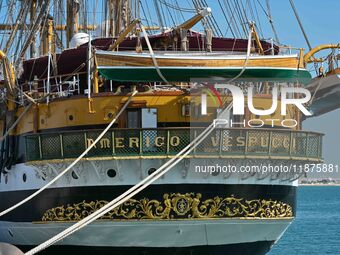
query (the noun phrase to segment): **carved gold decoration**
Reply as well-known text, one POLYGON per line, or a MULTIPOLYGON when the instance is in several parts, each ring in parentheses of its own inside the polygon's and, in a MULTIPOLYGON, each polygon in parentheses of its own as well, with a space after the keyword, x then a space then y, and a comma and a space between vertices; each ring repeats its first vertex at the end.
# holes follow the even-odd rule
MULTIPOLYGON (((199 219, 230 218, 243 218, 285 218, 293 216, 292 206, 282 202, 262 199, 248 200, 234 197, 234 196, 223 198, 217 196, 213 198, 203 200, 201 193, 187 193, 183 194, 177 193, 163 194, 163 201, 159 201, 155 199, 152 200, 145 198, 139 200, 131 199, 108 213, 101 218, 105 220, 124 219, 132 219, 136 220, 143 219, 190 219, 194 218, 199 219)), ((57 207, 47 210, 42 217, 42 221, 79 221, 107 204, 109 202, 102 200, 88 202, 84 201, 75 204, 57 207)))

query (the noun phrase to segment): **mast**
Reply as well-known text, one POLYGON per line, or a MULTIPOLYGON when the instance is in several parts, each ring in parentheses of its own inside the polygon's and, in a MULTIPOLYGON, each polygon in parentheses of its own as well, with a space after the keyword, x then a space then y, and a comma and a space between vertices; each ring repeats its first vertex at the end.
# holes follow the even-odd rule
MULTIPOLYGON (((33 0, 31 1, 30 12, 30 26, 33 27, 35 21, 37 10, 37 0, 33 0)), ((32 42, 30 46, 30 57, 33 58, 36 56, 36 39, 34 36, 32 39, 32 42)))
POLYGON ((42 44, 41 50, 41 54, 44 55, 48 54, 49 53, 55 53, 55 49, 56 49, 55 45, 54 32, 53 28, 54 24, 54 21, 52 17, 50 16, 48 16, 47 21, 44 28, 43 27, 41 38, 41 46, 42 44))
POLYGON ((109 32, 109 36, 118 36, 121 32, 125 30, 130 23, 131 17, 130 19, 129 0, 109 0, 109 22, 110 20, 109 28, 110 28, 109 32))
POLYGON ((66 21, 67 25, 67 29, 66 33, 67 35, 67 47, 69 47, 70 40, 71 40, 74 34, 78 33, 79 27, 79 13, 78 15, 80 5, 79 0, 67 0, 67 19, 66 21))
POLYGON ((115 24, 114 20, 115 12, 116 8, 114 7, 117 7, 117 2, 119 1, 114 0, 110 0, 108 1, 109 17, 109 27, 108 36, 110 37, 114 37, 116 36, 115 32, 116 32, 115 28, 115 24))

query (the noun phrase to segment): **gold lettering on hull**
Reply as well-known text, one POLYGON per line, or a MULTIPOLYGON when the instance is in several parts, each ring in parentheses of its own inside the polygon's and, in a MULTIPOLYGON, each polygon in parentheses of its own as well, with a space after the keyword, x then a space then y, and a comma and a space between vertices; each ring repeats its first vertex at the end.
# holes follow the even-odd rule
MULTIPOLYGON (((233 196, 227 197, 222 197, 216 196, 212 198, 202 199, 202 194, 198 193, 187 193, 183 194, 179 193, 165 193, 162 201, 154 199, 142 198, 144 199, 131 199, 119 206, 102 217, 103 220, 126 219, 151 219, 155 220, 186 219, 207 219, 230 218, 289 218, 293 217, 293 211, 291 206, 283 202, 263 199, 246 200, 242 198, 237 198, 233 196)), ((100 200, 95 201, 83 201, 79 203, 64 205, 47 210, 42 217, 42 221, 78 221, 91 214, 107 204, 109 201, 100 200)))
POLYGON ((106 138, 104 138, 100 140, 100 148, 102 149, 106 148, 104 149, 109 148, 111 147, 110 142, 110 140, 106 138))
MULTIPOLYGON (((296 146, 296 142, 294 137, 291 141, 290 137, 284 136, 275 137, 271 139, 267 137, 259 136, 249 136, 248 138, 244 136, 239 136, 235 137, 231 136, 225 136, 221 139, 218 137, 212 136, 208 142, 207 146, 215 148, 219 148, 221 143, 223 148, 240 147, 245 147, 246 145, 249 147, 255 147, 268 148, 269 146, 275 149, 283 149, 288 150, 291 146, 293 150, 296 146)), ((146 136, 141 139, 137 137, 128 137, 130 138, 118 137, 114 138, 112 142, 107 138, 102 138, 99 143, 100 145, 100 149, 106 149, 114 147, 118 149, 121 148, 140 148, 142 141, 146 148, 153 147, 151 146, 161 147, 165 146, 168 140, 170 146, 177 147, 181 145, 186 145, 190 143, 186 139, 185 143, 179 136, 170 136, 169 138, 161 136, 153 137, 146 136)), ((87 138, 87 149, 93 142, 94 144, 94 139, 87 138)), ((97 149, 97 146, 93 147, 97 149)))

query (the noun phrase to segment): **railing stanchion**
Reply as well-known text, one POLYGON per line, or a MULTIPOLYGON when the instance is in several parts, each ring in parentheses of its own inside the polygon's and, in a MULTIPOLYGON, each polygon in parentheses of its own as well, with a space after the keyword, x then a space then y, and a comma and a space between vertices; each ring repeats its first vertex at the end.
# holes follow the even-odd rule
POLYGON ((115 134, 113 130, 111 134, 112 134, 112 155, 115 155, 115 134))
POLYGON ((319 159, 323 158, 322 157, 322 138, 321 140, 322 136, 320 134, 318 137, 318 147, 317 154, 319 159))
POLYGON ((63 136, 61 133, 59 136, 60 142, 61 156, 62 160, 64 158, 64 154, 63 141, 63 136))
POLYGON ((272 145, 272 131, 269 131, 269 138, 268 151, 268 155, 271 156, 272 150, 271 151, 272 145))
POLYGON ((222 156, 223 142, 223 130, 221 129, 218 131, 220 132, 219 135, 220 136, 219 139, 219 152, 220 158, 222 156))
POLYGON ((289 156, 292 157, 292 153, 293 141, 293 133, 294 132, 290 131, 290 136, 289 151, 289 156))
MULTIPOLYGON (((193 138, 194 140, 197 136, 197 131, 195 128, 194 133, 194 138, 193 138)), ((196 151, 197 147, 194 147, 193 154, 194 155, 196 155, 196 151)), ((190 134, 188 135, 191 135, 191 131, 190 134)), ((191 142, 190 140, 189 143, 191 142)))
POLYGON ((88 144, 87 134, 86 130, 84 133, 85 147, 85 151, 87 149, 90 144, 88 144))
POLYGON ((307 153, 308 154, 309 139, 308 133, 305 133, 306 137, 306 145, 305 152, 305 156, 308 157, 307 153))
POLYGON ((41 137, 42 136, 38 135, 39 149, 39 155, 40 159, 43 159, 42 152, 42 148, 41 137))
POLYGON ((170 153, 170 130, 167 130, 167 143, 166 154, 169 155, 170 153))
POLYGON ((245 139, 246 141, 245 142, 245 146, 244 155, 247 155, 248 149, 248 141, 249 137, 248 130, 245 130, 246 135, 245 139))
POLYGON ((139 144, 140 151, 140 155, 143 155, 143 130, 140 130, 139 133, 139 140, 140 146, 139 144))

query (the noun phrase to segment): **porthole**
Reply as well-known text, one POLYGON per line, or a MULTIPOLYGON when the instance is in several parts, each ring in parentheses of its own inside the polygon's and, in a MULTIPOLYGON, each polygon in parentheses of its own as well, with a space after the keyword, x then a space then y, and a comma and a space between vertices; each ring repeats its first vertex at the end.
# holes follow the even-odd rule
POLYGON ((25 182, 27 181, 27 176, 25 172, 22 177, 24 183, 25 182))
POLYGON ((150 175, 156 171, 158 169, 154 168, 150 168, 148 171, 148 175, 150 175))
POLYGON ((113 113, 111 112, 110 111, 107 115, 108 119, 112 119, 113 117, 113 113))
POLYGON ((113 178, 117 175, 117 174, 116 170, 112 169, 109 169, 107 172, 108 177, 113 178))
POLYGON ((73 115, 69 115, 68 117, 70 121, 73 121, 74 120, 74 116, 73 115))
POLYGON ((78 174, 77 176, 76 172, 72 171, 71 175, 73 179, 79 179, 78 174))

